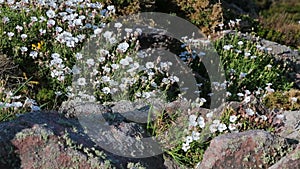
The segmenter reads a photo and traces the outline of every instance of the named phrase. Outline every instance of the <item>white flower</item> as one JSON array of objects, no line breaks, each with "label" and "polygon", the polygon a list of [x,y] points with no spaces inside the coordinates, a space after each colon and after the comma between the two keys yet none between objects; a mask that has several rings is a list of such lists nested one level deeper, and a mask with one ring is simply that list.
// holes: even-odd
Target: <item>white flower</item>
[{"label": "white flower", "polygon": [[31,22],[35,22],[38,21],[37,17],[31,17]]},{"label": "white flower", "polygon": [[82,42],[83,42],[84,38],[85,40],[86,35],[84,34],[80,34],[76,36],[79,41]]},{"label": "white flower", "polygon": [[64,30],[60,27],[58,25],[55,29],[55,31],[59,33],[63,31]]},{"label": "white flower", "polygon": [[262,118],[263,121],[266,121],[267,120],[267,116],[263,115],[261,115],[260,118]]},{"label": "white flower", "polygon": [[54,21],[56,20],[51,19],[47,21],[47,25],[50,26],[54,26],[56,22]]},{"label": "white flower", "polygon": [[195,115],[190,115],[189,118],[189,126],[196,126],[197,125],[196,118],[197,120],[197,116]]},{"label": "white flower", "polygon": [[244,44],[243,41],[239,41],[238,44],[239,46],[240,44],[240,46]]},{"label": "white flower", "polygon": [[138,33],[136,34],[141,35],[142,33],[142,29],[138,28],[136,28],[135,33]]},{"label": "white flower", "polygon": [[268,47],[270,48],[265,49],[268,51],[272,51],[272,48]]},{"label": "white flower", "polygon": [[23,30],[23,27],[18,25],[17,24],[16,29],[19,31]]},{"label": "white flower", "polygon": [[218,128],[219,132],[222,132],[226,130],[227,128],[227,126],[225,124],[221,123],[218,125]]},{"label": "white flower", "polygon": [[5,17],[2,18],[3,23],[7,23],[11,20],[9,18],[5,16]]},{"label": "white flower", "polygon": [[126,59],[121,59],[120,62],[121,65],[125,66],[129,65],[129,63],[127,59],[125,58]]},{"label": "white flower", "polygon": [[237,96],[242,97],[245,95],[242,93],[237,93]]},{"label": "white flower", "polygon": [[47,11],[46,14],[48,17],[49,18],[54,18],[55,16],[55,11],[54,11],[50,9],[50,10]]},{"label": "white flower", "polygon": [[297,102],[298,98],[297,100],[297,97],[292,97],[291,100],[293,103]]},{"label": "white flower", "polygon": [[247,74],[248,73],[245,73],[241,72],[240,74],[240,78],[244,78]]},{"label": "white flower", "polygon": [[109,87],[104,87],[102,90],[103,93],[105,94],[109,94],[111,92]]},{"label": "white flower", "polygon": [[39,31],[41,35],[46,33],[46,30],[44,29],[39,29]]},{"label": "white flower", "polygon": [[277,113],[276,118],[281,119],[281,120],[285,118],[285,115],[282,114],[278,114]]},{"label": "white flower", "polygon": [[211,133],[215,133],[218,129],[217,130],[218,125],[214,124],[211,124],[209,128],[209,129]]},{"label": "white flower", "polygon": [[142,97],[147,99],[150,98],[151,94],[150,92],[143,92],[142,95]]},{"label": "white flower", "polygon": [[250,96],[246,96],[244,99],[245,104],[246,103],[249,103],[251,101],[251,97]]},{"label": "white flower", "polygon": [[248,108],[244,111],[246,111],[247,115],[252,116],[256,113],[252,110],[253,109]]},{"label": "white flower", "polygon": [[217,125],[217,127],[220,123],[220,120],[213,120],[213,124]]},{"label": "white flower", "polygon": [[109,5],[108,7],[107,5],[107,9],[110,11],[114,11],[113,12],[115,11],[115,7],[113,5]]},{"label": "white flower", "polygon": [[97,35],[101,33],[102,31],[102,29],[98,28],[94,30],[94,34]]},{"label": "white flower", "polygon": [[268,64],[266,67],[270,69],[271,67],[272,69],[272,65]]},{"label": "white flower", "polygon": [[200,137],[200,133],[198,132],[194,131],[193,130],[192,135],[193,140],[197,141],[197,139],[198,141]]},{"label": "white flower", "polygon": [[207,102],[206,101],[206,99],[204,98],[200,98],[200,102],[203,103]]},{"label": "white flower", "polygon": [[248,95],[252,94],[251,93],[249,90],[245,90],[245,94]]},{"label": "white flower", "polygon": [[200,128],[204,128],[205,126],[205,122],[203,117],[201,116],[199,116],[197,121]]},{"label": "white flower", "polygon": [[95,64],[94,59],[90,58],[91,59],[87,59],[86,64],[89,66],[93,66]]},{"label": "white flower", "polygon": [[107,39],[111,38],[111,37],[113,33],[114,32],[108,31],[107,31],[102,35]]},{"label": "white flower", "polygon": [[71,70],[74,75],[76,74],[80,74],[81,71],[79,67],[76,66],[78,65],[74,65],[72,69],[73,70]]},{"label": "white flower", "polygon": [[271,86],[273,84],[271,83],[266,83],[267,86]]},{"label": "white flower", "polygon": [[119,64],[113,64],[112,63],[111,68],[115,70],[119,68]]},{"label": "white flower", "polygon": [[233,123],[237,120],[237,116],[236,115],[231,115],[233,116],[230,116],[229,120],[232,124]]},{"label": "white flower", "polygon": [[77,84],[80,86],[82,86],[86,85],[86,79],[84,78],[80,78],[77,80]]},{"label": "white flower", "polygon": [[111,81],[110,77],[106,76],[102,76],[101,78],[104,83]]},{"label": "white flower", "polygon": [[21,34],[21,36],[22,40],[26,39],[28,36],[25,34]]},{"label": "white flower", "polygon": [[20,102],[13,102],[12,101],[11,106],[14,107],[18,108],[23,106],[24,105]]},{"label": "white flower", "polygon": [[111,70],[112,69],[106,66],[101,67],[103,68],[104,72],[110,73]]},{"label": "white flower", "polygon": [[125,32],[130,33],[133,31],[133,30],[129,28],[125,28]]},{"label": "white flower", "polygon": [[234,46],[230,45],[224,45],[223,49],[225,50],[229,50]]},{"label": "white flower", "polygon": [[122,26],[122,24],[118,22],[119,23],[115,23],[114,26],[116,28],[121,28]]},{"label": "white flower", "polygon": [[76,53],[75,56],[77,60],[79,60],[83,58],[83,55],[80,53]]},{"label": "white flower", "polygon": [[191,136],[187,136],[185,140],[187,144],[191,143],[193,141],[193,137]]},{"label": "white flower", "polygon": [[26,99],[24,103],[24,105],[30,105],[37,104],[35,100],[31,99],[26,97]]},{"label": "white flower", "polygon": [[245,52],[245,56],[248,57],[252,54],[249,52]]},{"label": "white flower", "polygon": [[25,52],[29,50],[28,49],[27,47],[22,47],[20,48],[21,52]]},{"label": "white flower", "polygon": [[147,70],[148,69],[154,68],[154,63],[152,62],[147,62],[145,66],[146,66]]},{"label": "white flower", "polygon": [[117,50],[119,50],[124,53],[125,52],[126,52],[129,47],[129,44],[126,42],[122,42],[124,43],[120,43],[117,48]]},{"label": "white flower", "polygon": [[213,112],[210,112],[206,114],[207,119],[208,118],[212,118],[213,116]]},{"label": "white flower", "polygon": [[275,90],[271,88],[269,86],[265,88],[269,93],[273,93]]},{"label": "white flower", "polygon": [[76,19],[73,21],[76,26],[82,26],[83,24],[81,19]]},{"label": "white flower", "polygon": [[106,60],[106,58],[102,56],[101,55],[98,59],[99,62],[102,63]]},{"label": "white flower", "polygon": [[172,83],[179,82],[179,78],[176,76],[170,76],[169,78]]},{"label": "white flower", "polygon": [[182,151],[183,150],[186,152],[189,148],[190,150],[190,145],[187,143],[183,143],[182,147]]},{"label": "white flower", "polygon": [[171,81],[167,78],[163,78],[162,81],[162,83],[167,84],[171,83],[169,82]]},{"label": "white flower", "polygon": [[9,32],[6,34],[10,37],[14,36],[14,33],[13,32]]},{"label": "white flower", "polygon": [[249,58],[254,59],[258,57],[254,55]]}]

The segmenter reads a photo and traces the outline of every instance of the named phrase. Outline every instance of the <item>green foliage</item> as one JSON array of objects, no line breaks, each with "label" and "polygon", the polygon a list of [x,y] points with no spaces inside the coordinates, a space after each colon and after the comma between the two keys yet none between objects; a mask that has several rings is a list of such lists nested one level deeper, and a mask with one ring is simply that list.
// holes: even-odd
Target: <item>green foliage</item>
[{"label": "green foliage", "polygon": [[260,14],[261,15],[260,20],[260,27],[258,27],[257,34],[260,36],[269,40],[275,41],[279,43],[291,46],[295,48],[300,48],[300,23],[299,25],[300,17],[300,2],[297,0],[279,0],[277,1],[269,2],[267,6],[262,8]]},{"label": "green foliage", "polygon": [[215,42],[215,47],[221,57],[221,61],[224,67],[226,78],[230,83],[227,89],[232,94],[229,99],[237,100],[238,98],[237,93],[243,93],[244,90],[248,90],[253,91],[260,89],[264,89],[267,83],[272,83],[272,88],[275,90],[287,90],[292,87],[292,83],[288,80],[286,76],[288,72],[288,66],[282,63],[269,54],[267,54],[263,48],[250,40],[246,40],[241,38],[237,35],[228,35],[223,38]]},{"label": "green foliage", "polygon": [[45,104],[48,104],[53,101],[53,98],[55,98],[55,94],[53,90],[49,90],[49,89],[44,88],[40,90],[39,90],[36,96],[36,97],[37,103],[38,101],[41,105]]}]

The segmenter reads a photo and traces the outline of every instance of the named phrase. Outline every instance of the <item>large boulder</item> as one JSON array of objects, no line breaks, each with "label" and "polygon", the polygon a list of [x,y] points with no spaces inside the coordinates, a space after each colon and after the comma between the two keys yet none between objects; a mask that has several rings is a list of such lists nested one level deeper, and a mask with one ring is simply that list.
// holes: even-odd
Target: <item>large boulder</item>
[{"label": "large boulder", "polygon": [[251,168],[266,168],[287,154],[290,150],[294,149],[294,146],[289,144],[289,142],[285,139],[271,134],[265,131],[261,130],[249,130],[249,131],[238,133],[233,133],[221,135],[217,137],[212,140],[209,147],[205,152],[203,159],[201,163],[197,168],[200,169],[208,169],[212,168],[219,169],[225,169],[232,168],[236,169]]},{"label": "large boulder", "polygon": [[[124,101],[115,103],[109,107],[95,103],[84,103],[78,104],[74,103],[64,104],[70,106],[62,112],[51,111],[33,112],[27,113],[11,121],[0,123],[0,168],[82,168],[86,169],[95,168],[133,168],[138,167],[158,169],[169,169],[178,168],[171,158],[165,157],[161,154],[156,154],[146,157],[133,157],[123,156],[115,153],[119,149],[125,152],[135,153],[130,151],[134,149],[138,152],[143,150],[143,146],[139,146],[139,139],[148,137],[143,124],[137,123],[129,119],[127,119],[139,114],[144,115],[149,111],[149,106],[144,103],[136,104]],[[100,124],[102,122],[97,120],[106,120],[100,126],[94,121],[88,120],[95,120]],[[129,112],[127,116],[123,113]],[[87,120],[81,117],[88,117]],[[98,139],[94,138],[99,135]],[[104,143],[108,145],[98,143]]]},{"label": "large boulder", "polygon": [[[112,167],[109,163],[105,163],[105,159],[95,156],[90,156],[81,149],[79,148],[80,140],[87,138],[77,133],[71,132],[72,128],[80,130],[80,126],[75,120],[68,120],[57,113],[53,112],[32,112],[21,116],[15,120],[8,122],[4,122],[0,124],[0,168],[22,168],[26,169],[33,168],[79,168],[83,169],[88,168],[108,168]],[[92,144],[87,140],[82,142],[87,149],[91,148]],[[69,131],[74,137],[71,139],[67,137]],[[72,139],[77,141],[73,143]]]}]

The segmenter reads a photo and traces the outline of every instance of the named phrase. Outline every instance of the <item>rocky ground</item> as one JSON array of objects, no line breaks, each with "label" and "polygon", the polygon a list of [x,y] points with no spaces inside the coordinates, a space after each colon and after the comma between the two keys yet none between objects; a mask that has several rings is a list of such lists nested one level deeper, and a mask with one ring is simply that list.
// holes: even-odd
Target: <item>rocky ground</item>
[{"label": "rocky ground", "polygon": [[[87,168],[135,168],[131,166],[142,166],[146,168],[160,169],[166,169],[181,168],[169,158],[163,155],[157,155],[146,158],[123,157],[110,152],[116,152],[117,148],[123,148],[125,153],[126,148],[131,148],[131,144],[137,136],[144,138],[146,137],[143,127],[140,123],[134,123],[126,118],[137,113],[144,114],[149,110],[146,104],[138,103],[132,103],[125,101],[115,104],[112,108],[106,109],[101,105],[95,104],[83,104],[75,109],[68,107],[65,109],[72,111],[72,115],[53,111],[45,112],[33,112],[25,114],[10,122],[4,122],[0,124],[0,168]],[[237,133],[230,133],[218,136],[212,140],[204,155],[204,159],[196,168],[260,168],[291,168],[300,167],[299,143],[300,135],[299,131],[300,111],[284,111],[283,125],[276,136],[263,130],[253,130]],[[109,149],[96,143],[93,136],[86,132],[83,126],[87,126],[78,118],[76,118],[76,113],[92,112],[96,114],[100,114],[107,118],[107,128],[104,130],[110,134],[102,136],[107,143],[114,143],[115,140],[121,140],[117,144],[107,145],[118,147]],[[176,101],[165,105],[165,109],[170,113],[179,109],[186,110],[187,104],[183,102]],[[237,109],[241,103],[233,102],[229,104],[225,104],[220,108],[216,110],[220,111],[227,106]],[[191,110],[205,113],[209,111],[205,109]],[[142,147],[133,149],[144,151]],[[130,114],[126,116],[124,109]]]},{"label": "rocky ground", "polygon": [[[171,169],[180,168],[173,160],[162,154],[152,156],[138,153],[142,153],[144,149],[152,149],[153,143],[145,147],[141,146],[135,141],[137,137],[142,138],[148,137],[142,124],[148,118],[147,113],[151,107],[145,103],[141,102],[137,103],[133,103],[126,101],[113,103],[109,106],[105,106],[98,104],[75,104],[71,102],[66,102],[62,107],[60,112],[54,111],[31,112],[20,116],[15,120],[0,123],[0,168],[22,168],[26,169],[33,168],[80,168],[84,169],[97,168],[130,168],[141,167],[157,169]],[[204,159],[195,167],[200,169],[219,168],[270,168],[274,169],[289,168],[300,168],[300,156],[299,152],[300,148],[299,142],[300,138],[300,111],[283,111],[282,125],[276,134],[272,134],[262,130],[253,130],[237,133],[228,133],[217,137],[212,140],[204,155]],[[300,88],[300,61],[298,53],[285,46],[280,45],[276,43],[260,39],[260,43],[264,46],[273,48],[272,54],[279,59],[282,59],[292,64],[294,72],[290,74],[290,78],[294,79],[296,87]],[[188,107],[186,103],[178,101],[166,104],[164,104],[158,100],[155,105],[157,105],[156,110],[167,110],[168,114],[180,109],[184,112],[187,112]],[[136,153],[140,156],[149,156],[146,158],[134,158],[134,155],[125,157],[117,153],[122,153],[129,154],[132,147],[135,147]],[[217,111],[221,111],[226,106],[231,106],[234,110],[244,103],[231,102],[221,106]],[[92,115],[90,120],[95,120],[90,125],[88,121],[81,120],[82,115]],[[191,110],[202,113],[206,113],[211,110],[203,109]],[[102,126],[93,125],[102,120]],[[275,113],[268,110],[265,114]],[[138,119],[133,119],[139,114]],[[138,122],[141,119],[145,120]],[[102,146],[98,144],[100,142]]]}]

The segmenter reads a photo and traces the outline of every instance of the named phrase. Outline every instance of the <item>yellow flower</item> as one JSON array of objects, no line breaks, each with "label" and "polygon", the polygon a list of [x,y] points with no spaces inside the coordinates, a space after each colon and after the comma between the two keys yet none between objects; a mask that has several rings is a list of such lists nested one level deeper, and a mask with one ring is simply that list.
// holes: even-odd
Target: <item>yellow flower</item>
[{"label": "yellow flower", "polygon": [[40,50],[44,44],[44,43],[45,42],[41,41],[36,44],[32,44],[32,50]]}]

